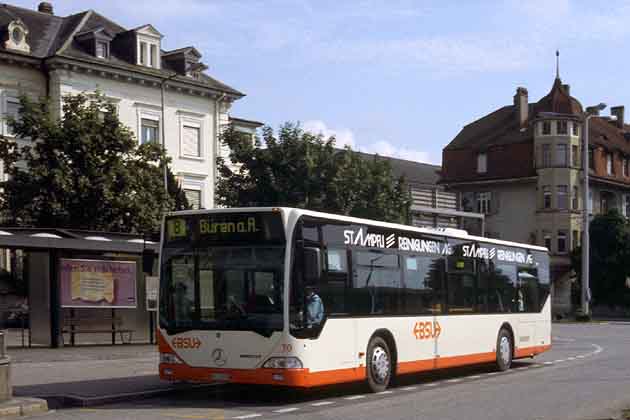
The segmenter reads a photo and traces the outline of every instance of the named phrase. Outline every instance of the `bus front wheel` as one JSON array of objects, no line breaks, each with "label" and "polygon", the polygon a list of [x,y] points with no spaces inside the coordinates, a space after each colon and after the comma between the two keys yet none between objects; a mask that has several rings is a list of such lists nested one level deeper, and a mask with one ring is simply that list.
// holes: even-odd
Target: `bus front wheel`
[{"label": "bus front wheel", "polygon": [[383,338],[376,336],[371,339],[368,345],[367,357],[367,379],[370,390],[375,393],[384,391],[390,384],[392,373],[392,362],[391,353],[387,344]]},{"label": "bus front wheel", "polygon": [[506,328],[502,328],[499,333],[497,340],[496,356],[497,360],[496,362],[497,366],[500,371],[505,371],[509,369],[511,365],[513,357],[513,344],[512,337],[510,333]]}]

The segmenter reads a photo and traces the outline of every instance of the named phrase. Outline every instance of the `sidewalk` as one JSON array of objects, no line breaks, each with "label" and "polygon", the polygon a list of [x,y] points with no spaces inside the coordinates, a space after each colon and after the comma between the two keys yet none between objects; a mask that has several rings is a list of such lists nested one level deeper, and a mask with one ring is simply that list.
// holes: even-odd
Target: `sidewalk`
[{"label": "sidewalk", "polygon": [[131,399],[143,398],[190,388],[192,385],[172,384],[160,380],[158,374],[158,364],[159,356],[156,345],[119,345],[117,346],[92,346],[66,347],[59,349],[38,348],[10,349],[8,352],[12,359],[12,377],[15,397],[37,397],[47,399],[52,408],[63,406],[90,406]]}]

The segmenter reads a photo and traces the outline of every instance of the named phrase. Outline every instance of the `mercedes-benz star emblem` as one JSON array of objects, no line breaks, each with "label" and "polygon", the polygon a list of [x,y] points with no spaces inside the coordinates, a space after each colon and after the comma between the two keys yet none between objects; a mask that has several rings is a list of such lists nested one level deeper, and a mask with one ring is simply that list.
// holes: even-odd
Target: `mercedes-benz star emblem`
[{"label": "mercedes-benz star emblem", "polygon": [[220,348],[217,348],[212,351],[211,355],[212,359],[217,366],[224,366],[227,361],[224,350]]}]

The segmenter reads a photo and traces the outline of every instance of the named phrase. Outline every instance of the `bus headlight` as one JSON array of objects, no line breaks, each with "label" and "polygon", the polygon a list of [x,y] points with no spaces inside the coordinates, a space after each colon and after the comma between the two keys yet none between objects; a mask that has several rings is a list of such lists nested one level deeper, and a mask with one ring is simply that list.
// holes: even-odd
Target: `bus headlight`
[{"label": "bus headlight", "polygon": [[298,369],[303,368],[303,365],[299,358],[293,357],[274,357],[269,359],[264,363],[263,368],[286,369]]},{"label": "bus headlight", "polygon": [[169,353],[160,353],[160,363],[167,364],[181,364],[183,363],[175,354]]}]

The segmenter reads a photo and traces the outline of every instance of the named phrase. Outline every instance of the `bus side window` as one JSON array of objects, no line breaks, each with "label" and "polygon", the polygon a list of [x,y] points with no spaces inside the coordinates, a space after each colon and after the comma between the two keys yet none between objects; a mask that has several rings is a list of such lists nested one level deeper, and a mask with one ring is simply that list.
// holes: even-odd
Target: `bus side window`
[{"label": "bus side window", "polygon": [[358,314],[387,314],[396,315],[401,313],[402,308],[400,298],[402,283],[399,254],[388,251],[373,251],[353,251],[354,261],[354,284],[351,292],[354,311]]},{"label": "bus side window", "polygon": [[538,271],[536,268],[518,267],[518,282],[516,294],[519,309],[522,308],[521,312],[538,312],[540,308],[539,296],[540,298],[539,286]]},{"label": "bus side window", "polygon": [[515,312],[516,304],[515,298],[516,294],[516,266],[505,264],[496,264],[490,277],[489,288],[490,312],[495,313]]},{"label": "bus side window", "polygon": [[439,257],[435,257],[411,255],[412,256],[404,256],[404,264],[405,276],[403,296],[403,301],[404,313],[410,315],[433,314],[440,314],[442,311],[442,291],[441,270],[443,270],[443,259]]},{"label": "bus side window", "polygon": [[323,301],[326,314],[343,314],[348,312],[346,305],[346,291],[348,283],[348,253],[346,249],[340,248],[328,248],[325,253],[326,257],[323,275],[319,285],[320,297]]}]

